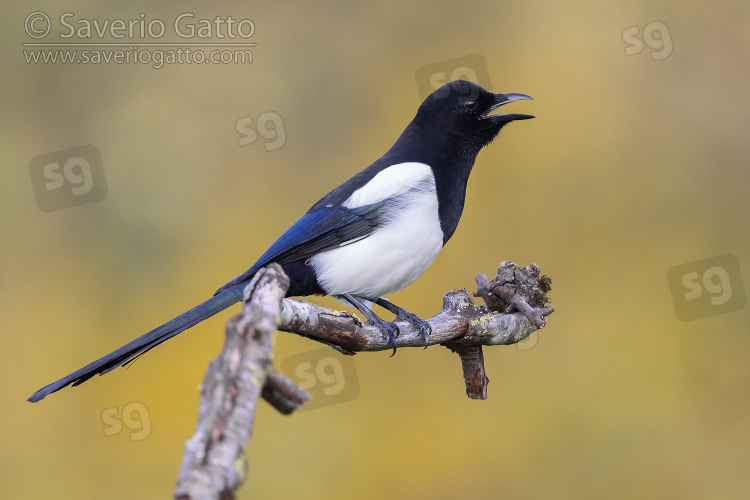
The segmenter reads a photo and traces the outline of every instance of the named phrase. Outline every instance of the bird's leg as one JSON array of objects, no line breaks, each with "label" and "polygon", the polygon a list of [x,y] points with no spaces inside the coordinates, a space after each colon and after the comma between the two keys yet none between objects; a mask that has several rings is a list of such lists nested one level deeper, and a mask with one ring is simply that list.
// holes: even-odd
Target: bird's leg
[{"label": "bird's leg", "polygon": [[393,313],[397,315],[394,322],[401,321],[405,321],[409,323],[418,330],[420,337],[424,338],[425,342],[425,349],[429,344],[429,338],[431,331],[431,327],[427,321],[423,320],[416,315],[403,309],[384,298],[380,297],[375,303]]},{"label": "bird's leg", "polygon": [[396,351],[396,343],[395,341],[399,334],[399,330],[397,326],[380,318],[368,307],[359,299],[350,294],[344,294],[337,296],[348,302],[362,313],[367,319],[369,324],[373,324],[379,328],[383,333],[386,340],[386,345],[393,348],[393,356]]}]

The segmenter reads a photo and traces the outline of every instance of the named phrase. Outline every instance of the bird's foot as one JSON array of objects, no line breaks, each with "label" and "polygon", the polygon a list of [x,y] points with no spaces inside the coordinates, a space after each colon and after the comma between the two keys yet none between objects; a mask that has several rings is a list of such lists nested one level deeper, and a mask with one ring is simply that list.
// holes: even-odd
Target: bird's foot
[{"label": "bird's foot", "polygon": [[396,354],[396,339],[399,335],[399,329],[395,322],[387,322],[379,317],[357,297],[350,294],[344,294],[339,296],[342,299],[348,302],[359,310],[367,319],[366,324],[375,326],[379,328],[383,334],[386,341],[386,347],[394,348],[391,357]]},{"label": "bird's foot", "polygon": [[394,322],[404,321],[410,324],[417,330],[419,335],[425,342],[425,349],[429,344],[429,339],[431,332],[431,326],[427,321],[423,320],[413,313],[407,311],[384,298],[380,297],[375,303],[396,315]]},{"label": "bird's foot", "polygon": [[407,322],[417,329],[420,337],[425,340],[425,350],[429,345],[429,339],[431,332],[431,327],[428,322],[418,317],[417,315],[401,309],[393,322],[402,321]]},{"label": "bird's foot", "polygon": [[368,319],[367,323],[378,327],[383,334],[386,342],[386,347],[391,347],[393,350],[391,357],[396,354],[396,339],[400,333],[398,326],[393,322],[388,322],[375,315]]}]

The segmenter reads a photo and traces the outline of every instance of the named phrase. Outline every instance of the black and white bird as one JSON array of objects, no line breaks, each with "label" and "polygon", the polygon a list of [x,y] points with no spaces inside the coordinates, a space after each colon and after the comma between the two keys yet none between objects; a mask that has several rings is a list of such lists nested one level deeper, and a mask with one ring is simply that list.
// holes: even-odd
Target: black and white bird
[{"label": "black and white bird", "polygon": [[410,322],[428,342],[430,330],[428,322],[382,298],[409,285],[423,274],[455,231],[463,210],[468,179],[479,151],[493,140],[504,126],[512,121],[534,118],[528,114],[489,114],[499,106],[531,97],[518,93],[494,94],[471,82],[459,80],[444,85],[425,99],[414,118],[388,152],[366,168],[327,194],[278,238],[250,268],[224,285],[208,300],[73,373],[37,391],[27,400],[35,402],[68,385],[78,385],[97,374],[104,374],[241,300],[244,288],[259,268],[274,262],[280,264],[291,280],[288,296],[331,295],[351,304],[382,330],[389,346],[394,348],[398,330],[395,320],[388,323],[375,314],[367,304],[374,303],[397,315],[396,320]]}]

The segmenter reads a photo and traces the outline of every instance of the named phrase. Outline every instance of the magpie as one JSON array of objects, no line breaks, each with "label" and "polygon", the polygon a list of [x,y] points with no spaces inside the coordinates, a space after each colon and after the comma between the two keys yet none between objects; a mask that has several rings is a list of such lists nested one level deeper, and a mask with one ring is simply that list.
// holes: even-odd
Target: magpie
[{"label": "magpie", "polygon": [[[381,330],[388,346],[395,349],[398,332],[397,321],[406,321],[415,327],[428,345],[430,328],[427,322],[387,300],[383,296],[403,289],[424,273],[456,230],[464,205],[467,182],[479,151],[493,140],[504,126],[513,121],[534,118],[530,115],[514,113],[490,114],[494,109],[511,102],[533,98],[519,93],[494,94],[469,81],[457,80],[440,87],[424,100],[413,119],[390,149],[380,158],[326,195],[279,237],[250,268],[221,287],[206,301],[88,365],[34,393],[27,401],[36,402],[70,384],[77,386],[97,374],[101,375],[132,361],[138,356],[187,329],[240,301],[245,287],[260,268],[274,262],[280,264],[290,279],[289,296],[329,295],[352,305]],[[384,321],[370,309],[372,302],[397,315],[393,322]]]}]

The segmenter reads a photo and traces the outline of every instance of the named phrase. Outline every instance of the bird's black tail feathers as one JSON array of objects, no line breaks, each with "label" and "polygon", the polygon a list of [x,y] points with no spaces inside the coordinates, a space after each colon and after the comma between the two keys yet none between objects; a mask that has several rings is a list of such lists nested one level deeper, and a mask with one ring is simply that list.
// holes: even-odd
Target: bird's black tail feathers
[{"label": "bird's black tail feathers", "polygon": [[227,308],[241,300],[244,287],[248,283],[244,282],[225,289],[213,297],[162,325],[124,345],[118,349],[59,380],[42,388],[29,397],[27,401],[34,402],[42,400],[48,395],[70,385],[77,386],[97,374],[101,375],[110,371],[118,366],[127,364],[132,361],[138,356],[187,329]]}]

